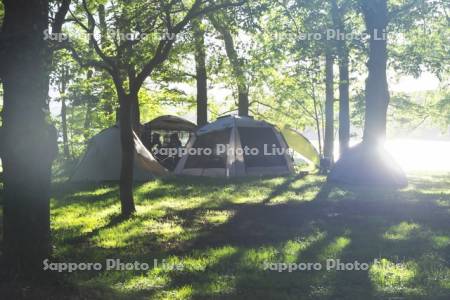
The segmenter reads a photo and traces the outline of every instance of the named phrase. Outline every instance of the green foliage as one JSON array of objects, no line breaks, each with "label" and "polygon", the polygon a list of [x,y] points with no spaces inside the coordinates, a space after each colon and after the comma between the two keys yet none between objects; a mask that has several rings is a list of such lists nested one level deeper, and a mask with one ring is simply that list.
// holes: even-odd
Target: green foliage
[{"label": "green foliage", "polygon": [[[75,62],[67,51],[59,51],[55,53],[53,60],[53,69],[50,78],[51,86],[55,93],[53,100],[61,105],[64,99],[67,109],[67,125],[70,153],[72,158],[78,158],[84,151],[88,140],[94,135],[100,131],[114,124],[117,105],[117,96],[113,88],[113,84],[110,78],[103,73],[92,69],[84,70]],[[57,126],[58,132],[62,133],[61,110],[55,117],[53,121]],[[59,140],[62,150],[62,136]]]},{"label": "green foliage", "polygon": [[[366,31],[358,2],[354,0],[330,1],[255,1],[202,16],[202,25],[205,35],[208,80],[210,92],[208,110],[212,118],[236,110],[236,79],[224,49],[223,40],[208,18],[213,16],[231,33],[249,90],[251,115],[277,123],[281,120],[297,129],[314,128],[321,133],[324,119],[322,106],[325,98],[325,84],[324,55],[328,50],[337,55],[338,41],[325,39],[326,31],[341,26],[343,31],[354,34],[356,38],[344,41],[350,52],[350,103],[352,132],[358,132],[364,125],[364,80],[366,76],[367,41],[357,38]],[[391,128],[398,127],[405,131],[413,129],[426,119],[426,123],[445,129],[448,124],[448,87],[444,84],[448,76],[448,23],[442,1],[389,1],[390,16],[389,63],[396,75],[409,74],[417,77],[425,71],[432,72],[442,80],[442,89],[426,95],[393,95],[389,121]],[[181,18],[192,3],[162,1],[157,5],[146,0],[113,2],[106,1],[88,1],[88,9],[95,17],[94,32],[100,47],[104,54],[115,61],[120,70],[120,78],[127,92],[129,82],[129,70],[139,72],[154,53],[167,25],[166,12],[173,25]],[[139,93],[142,121],[146,122],[159,114],[174,113],[191,116],[195,113],[195,91],[194,40],[189,23],[186,30],[178,36],[165,63],[159,65],[153,70],[151,78]],[[115,122],[115,112],[118,105],[114,85],[107,72],[90,67],[81,70],[76,66],[66,96],[69,105],[71,140],[76,154],[80,153],[89,137]],[[81,1],[75,1],[73,13],[79,22],[65,24],[64,31],[71,37],[73,46],[85,61],[100,59],[83,33],[89,24]],[[146,34],[146,38],[127,41],[119,38],[127,32]],[[304,38],[307,33],[321,33],[322,39]],[[338,72],[335,60],[335,95],[338,96]],[[61,57],[62,66],[73,65],[73,60]],[[100,18],[100,3],[105,7],[105,23]],[[54,86],[60,85],[60,77],[55,69]],[[333,3],[336,3],[338,18],[333,14]],[[84,126],[87,115],[92,126]],[[92,77],[86,78],[89,71]]]},{"label": "green foliage", "polygon": [[0,26],[3,22],[4,15],[5,11],[4,13],[4,7],[3,2],[0,2]]},{"label": "green foliage", "polygon": [[162,100],[173,99],[173,95],[167,95],[167,97],[163,96],[164,92],[156,92],[154,96],[150,91],[144,89],[140,91],[139,96],[141,116],[141,119],[144,123],[150,121],[155,118],[165,113],[162,111],[161,107],[163,103]]},{"label": "green foliage", "polygon": [[426,122],[431,123],[437,126],[445,133],[450,125],[450,92],[445,89],[436,91],[432,91],[410,94],[398,94],[393,96],[391,100],[389,113],[390,123],[393,127],[398,126],[406,132],[412,132]]},{"label": "green foliage", "polygon": [[450,38],[450,33],[449,20],[444,2],[438,1],[431,3],[424,4],[417,0],[418,3],[406,14],[394,19],[394,28],[399,31],[392,32],[393,36],[392,42],[391,53],[392,64],[396,71],[411,75],[418,77],[425,70],[435,74],[438,78],[443,79],[450,71],[448,62],[450,61],[450,47],[448,42]]}]

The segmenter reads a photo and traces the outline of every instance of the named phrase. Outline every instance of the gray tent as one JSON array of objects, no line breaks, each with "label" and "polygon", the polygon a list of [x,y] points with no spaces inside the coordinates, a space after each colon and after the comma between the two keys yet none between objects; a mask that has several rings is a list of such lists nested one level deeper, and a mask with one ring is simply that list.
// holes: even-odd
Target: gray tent
[{"label": "gray tent", "polygon": [[[220,118],[216,121],[200,128],[187,144],[186,153],[179,162],[174,173],[187,175],[224,177],[270,175],[284,175],[293,173],[293,161],[286,142],[281,134],[276,130],[274,126],[264,121],[257,121],[250,117],[226,116]],[[255,149],[259,150],[252,153],[243,149]],[[278,148],[280,152],[272,154],[273,148]],[[203,151],[200,149],[211,149],[211,153]],[[272,155],[268,155],[269,151]]]},{"label": "gray tent", "polygon": [[[121,159],[120,130],[117,125],[104,130],[92,138],[89,142],[88,148],[85,154],[76,167],[75,171],[70,180],[72,182],[86,182],[93,181],[97,182],[104,181],[116,181],[120,179]],[[148,151],[134,132],[135,152],[134,180],[139,181],[145,181],[153,179],[155,175],[163,175],[169,172],[157,162],[149,151]]]}]

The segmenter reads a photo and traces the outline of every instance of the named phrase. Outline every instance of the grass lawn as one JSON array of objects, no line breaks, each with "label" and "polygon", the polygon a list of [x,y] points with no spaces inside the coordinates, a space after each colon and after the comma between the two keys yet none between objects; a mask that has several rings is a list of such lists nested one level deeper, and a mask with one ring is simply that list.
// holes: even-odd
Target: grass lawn
[{"label": "grass lawn", "polygon": [[[104,266],[107,258],[116,258],[124,262],[150,263],[150,270],[108,271],[79,271],[64,275],[73,287],[74,299],[336,299],[450,299],[450,175],[411,174],[409,187],[400,191],[373,189],[347,189],[330,186],[324,182],[324,177],[313,175],[265,179],[247,179],[239,181],[228,181],[200,178],[169,178],[135,186],[137,213],[131,220],[120,220],[119,215],[118,187],[114,185],[84,186],[56,185],[52,202],[52,225],[54,241],[54,262],[101,262]],[[295,263],[318,262],[323,266],[322,270],[283,272],[263,268],[270,263]],[[326,259],[339,259],[343,262],[369,263],[369,271],[346,271],[326,270]],[[160,264],[154,268],[154,258]],[[161,266],[163,260],[169,268]],[[170,269],[175,264],[179,269]]]}]

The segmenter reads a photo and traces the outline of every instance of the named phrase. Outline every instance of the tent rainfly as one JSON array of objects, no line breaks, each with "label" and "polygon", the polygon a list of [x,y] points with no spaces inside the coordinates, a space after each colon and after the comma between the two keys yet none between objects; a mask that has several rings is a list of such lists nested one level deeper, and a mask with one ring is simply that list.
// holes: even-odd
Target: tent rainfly
[{"label": "tent rainfly", "polygon": [[[186,153],[179,162],[174,174],[219,177],[257,176],[262,175],[285,175],[293,173],[293,161],[286,142],[280,132],[272,125],[264,121],[257,121],[250,117],[232,116],[223,116],[216,121],[200,128],[187,144]],[[203,151],[208,148],[212,151]]]},{"label": "tent rainfly", "polygon": [[[117,125],[104,130],[92,138],[89,142],[88,148],[85,154],[76,167],[74,173],[70,179],[72,183],[95,181],[93,182],[110,181],[118,181],[120,177],[121,161],[120,130]],[[135,153],[134,168],[134,181],[145,181],[153,179],[155,175],[164,175],[169,172],[157,162],[153,156],[145,147],[134,132]]]}]

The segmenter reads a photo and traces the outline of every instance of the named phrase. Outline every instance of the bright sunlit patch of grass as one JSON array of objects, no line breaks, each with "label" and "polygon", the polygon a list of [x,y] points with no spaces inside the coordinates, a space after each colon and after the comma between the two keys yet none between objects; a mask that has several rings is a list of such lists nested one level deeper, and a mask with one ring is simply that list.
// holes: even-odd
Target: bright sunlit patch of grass
[{"label": "bright sunlit patch of grass", "polygon": [[338,258],[339,256],[346,247],[350,244],[351,240],[349,237],[344,236],[340,236],[335,238],[332,242],[323,249],[319,257],[324,260],[327,259],[334,258]]},{"label": "bright sunlit patch of grass", "polygon": [[99,234],[92,238],[92,242],[94,242],[98,247],[107,248],[119,248],[129,246],[133,246],[129,244],[144,234],[148,233],[156,227],[157,229],[157,222],[151,219],[142,221],[137,219],[131,219],[123,222],[112,228],[107,228],[100,231]]},{"label": "bright sunlit patch of grass", "polygon": [[395,263],[385,258],[380,259],[370,267],[369,276],[372,283],[378,292],[386,292],[396,294],[405,292],[409,293],[413,292],[413,281],[418,272],[417,264],[413,262]]},{"label": "bright sunlit patch of grass", "polygon": [[431,237],[434,247],[439,248],[445,248],[449,246],[450,246],[450,237],[448,236],[438,235],[440,236],[433,236]]},{"label": "bright sunlit patch of grass", "polygon": [[74,197],[78,197],[95,196],[102,196],[114,191],[117,191],[117,187],[102,187],[98,188],[94,189],[96,190],[84,191],[77,192],[73,194]]},{"label": "bright sunlit patch of grass", "polygon": [[226,223],[235,213],[235,211],[229,210],[216,211],[214,210],[208,210],[201,216],[200,217],[200,222],[208,224],[212,224],[216,225]]},{"label": "bright sunlit patch of grass", "polygon": [[206,270],[206,268],[210,268],[218,265],[221,261],[226,259],[238,253],[238,249],[230,246],[225,246],[218,248],[210,248],[203,251],[194,251],[191,255],[179,258],[182,262],[184,266],[186,271],[193,272],[202,272]]},{"label": "bright sunlit patch of grass", "polygon": [[326,237],[326,233],[317,231],[307,237],[287,241],[283,247],[282,251],[283,257],[283,261],[288,262],[295,262],[299,260],[299,257],[303,251],[307,249],[314,244],[322,240]]},{"label": "bright sunlit patch of grass", "polygon": [[271,262],[276,261],[279,256],[280,251],[276,247],[272,246],[264,246],[256,249],[255,248],[247,249],[243,250],[240,260],[240,265],[245,268],[252,269],[259,269],[263,266],[264,262]]},{"label": "bright sunlit patch of grass", "polygon": [[137,291],[141,292],[146,291],[150,291],[165,288],[170,282],[170,274],[162,272],[158,269],[147,272],[149,273],[131,277],[130,279],[125,282],[121,283],[115,285],[114,288],[122,292],[133,291]]},{"label": "bright sunlit patch of grass", "polygon": [[416,223],[405,222],[401,222],[400,224],[393,226],[392,226],[383,234],[383,238],[390,240],[405,240],[410,238],[414,235],[415,235],[419,234],[421,229],[422,229],[421,225],[420,225]]},{"label": "bright sunlit patch of grass", "polygon": [[165,291],[163,291],[156,293],[152,299],[159,300],[174,300],[191,299],[194,291],[192,286],[190,285],[185,285],[179,288]]}]

